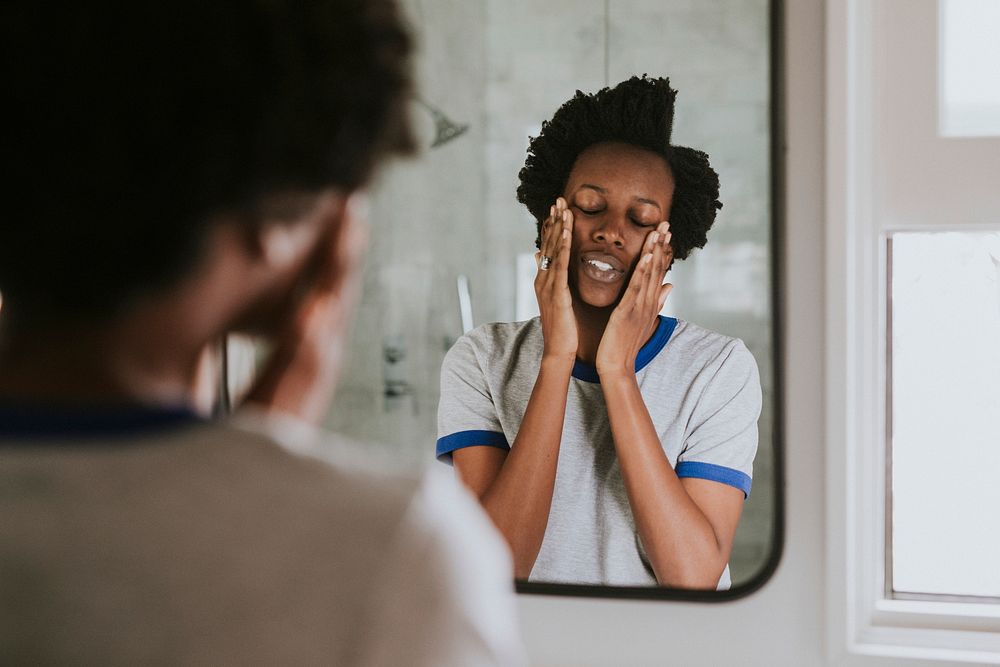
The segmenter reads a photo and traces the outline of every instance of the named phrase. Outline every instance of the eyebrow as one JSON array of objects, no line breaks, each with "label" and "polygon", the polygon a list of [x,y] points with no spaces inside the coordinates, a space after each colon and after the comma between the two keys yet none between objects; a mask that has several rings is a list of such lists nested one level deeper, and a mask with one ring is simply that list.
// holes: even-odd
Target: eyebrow
[{"label": "eyebrow", "polygon": [[[652,199],[641,197],[636,197],[634,201],[651,205],[662,211],[662,208],[659,203]],[[601,194],[607,194],[607,190],[605,188],[592,184],[582,184],[580,187],[594,190]]]}]

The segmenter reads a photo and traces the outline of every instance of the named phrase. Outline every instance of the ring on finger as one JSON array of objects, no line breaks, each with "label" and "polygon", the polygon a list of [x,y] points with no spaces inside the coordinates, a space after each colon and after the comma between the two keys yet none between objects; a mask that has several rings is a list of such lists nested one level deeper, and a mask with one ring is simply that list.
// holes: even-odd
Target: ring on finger
[{"label": "ring on finger", "polygon": [[547,271],[550,267],[552,262],[552,257],[546,255],[542,255],[540,259],[539,265],[539,269],[543,271]]}]

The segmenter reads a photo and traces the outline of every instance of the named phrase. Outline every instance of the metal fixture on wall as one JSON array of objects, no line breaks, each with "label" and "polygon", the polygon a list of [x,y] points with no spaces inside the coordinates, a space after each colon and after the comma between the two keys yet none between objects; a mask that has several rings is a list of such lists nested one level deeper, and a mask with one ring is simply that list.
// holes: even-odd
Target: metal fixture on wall
[{"label": "metal fixture on wall", "polygon": [[[407,352],[405,341],[402,336],[386,336],[383,340],[383,383],[384,411],[389,412],[396,412],[403,404],[404,399],[413,398],[413,388],[407,378],[407,369],[405,363]],[[417,405],[414,401],[412,405],[414,414],[417,412]]]}]

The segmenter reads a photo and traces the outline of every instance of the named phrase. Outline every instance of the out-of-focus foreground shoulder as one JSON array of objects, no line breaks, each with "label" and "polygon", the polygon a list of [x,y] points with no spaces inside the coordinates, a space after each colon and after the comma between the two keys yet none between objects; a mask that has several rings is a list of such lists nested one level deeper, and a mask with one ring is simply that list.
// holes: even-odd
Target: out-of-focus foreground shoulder
[{"label": "out-of-focus foreground shoulder", "polygon": [[329,499],[345,529],[336,536],[342,549],[351,551],[344,574],[364,580],[362,599],[340,601],[352,608],[359,631],[341,656],[341,664],[363,667],[432,666],[501,666],[527,664],[517,621],[512,562],[507,546],[473,496],[457,481],[449,469],[436,466],[421,473],[386,473],[395,467],[368,447],[321,431],[292,419],[248,409],[235,421],[248,437],[263,436],[312,468],[322,461],[322,475],[331,481]]},{"label": "out-of-focus foreground shoulder", "polygon": [[471,495],[445,470],[429,470],[419,483],[392,543],[387,546],[392,552],[370,600],[369,634],[359,644],[358,666],[407,665],[501,666],[527,664],[516,615],[516,602],[512,578],[512,563],[506,544]]}]

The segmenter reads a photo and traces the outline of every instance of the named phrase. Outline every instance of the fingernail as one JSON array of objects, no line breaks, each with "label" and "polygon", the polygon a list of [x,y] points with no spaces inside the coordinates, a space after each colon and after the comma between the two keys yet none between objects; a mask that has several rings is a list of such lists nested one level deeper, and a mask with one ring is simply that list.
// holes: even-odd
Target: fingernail
[{"label": "fingernail", "polygon": [[653,256],[652,253],[648,253],[643,257],[642,261],[644,264],[649,262],[651,261]]},{"label": "fingernail", "polygon": [[654,244],[659,240],[659,236],[658,232],[655,231],[650,234],[650,242]]},{"label": "fingernail", "polygon": [[667,232],[664,236],[664,245],[668,244],[672,237],[672,233]]},{"label": "fingernail", "polygon": [[669,229],[669,222],[667,221],[662,221],[658,227],[658,230],[663,233],[667,232]]}]

